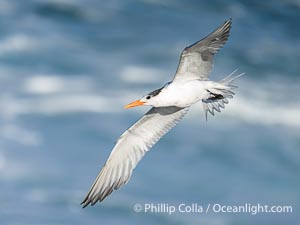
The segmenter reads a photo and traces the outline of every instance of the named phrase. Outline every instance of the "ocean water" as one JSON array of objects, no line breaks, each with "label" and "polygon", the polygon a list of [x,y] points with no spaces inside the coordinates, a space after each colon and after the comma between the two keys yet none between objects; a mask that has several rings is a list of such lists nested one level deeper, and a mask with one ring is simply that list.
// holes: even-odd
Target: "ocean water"
[{"label": "ocean water", "polygon": [[[49,0],[4,1],[0,2],[0,207],[0,225],[136,224],[204,224],[211,225],[298,224],[300,219],[300,99],[299,95],[300,25],[300,0],[257,1],[245,0],[219,1],[143,0],[139,1],[125,0],[100,1],[96,0]],[[221,114],[210,117],[206,123],[201,103],[194,105],[184,120],[161,140],[145,157],[137,167],[129,183],[111,195],[100,204],[82,209],[80,204],[110,152],[120,134],[147,111],[147,107],[125,110],[123,106],[170,81],[176,69],[181,49],[204,37],[228,18],[232,18],[233,24],[229,41],[215,57],[215,65],[210,79],[217,80],[237,69],[247,74],[236,81],[239,88],[235,97]],[[231,206],[247,205],[292,206],[293,212],[286,213],[262,213],[204,212],[176,212],[171,215],[167,212],[134,212],[134,204],[158,204],[172,206],[197,204],[204,207],[215,204]]]}]

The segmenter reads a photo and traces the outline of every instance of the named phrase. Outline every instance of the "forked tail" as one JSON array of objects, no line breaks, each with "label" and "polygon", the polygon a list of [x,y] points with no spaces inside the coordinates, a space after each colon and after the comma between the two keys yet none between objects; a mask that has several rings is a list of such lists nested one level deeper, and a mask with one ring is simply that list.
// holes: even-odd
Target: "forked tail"
[{"label": "forked tail", "polygon": [[221,112],[221,108],[225,108],[225,104],[227,104],[229,99],[233,98],[234,97],[232,96],[236,94],[232,90],[238,87],[232,84],[232,82],[237,78],[245,74],[246,73],[237,74],[239,75],[234,76],[237,70],[235,70],[230,74],[226,77],[218,82],[216,82],[213,86],[208,89],[207,90],[207,98],[203,99],[202,101],[206,119],[207,121],[207,117],[208,111],[211,115],[215,115],[215,111],[220,112]]}]

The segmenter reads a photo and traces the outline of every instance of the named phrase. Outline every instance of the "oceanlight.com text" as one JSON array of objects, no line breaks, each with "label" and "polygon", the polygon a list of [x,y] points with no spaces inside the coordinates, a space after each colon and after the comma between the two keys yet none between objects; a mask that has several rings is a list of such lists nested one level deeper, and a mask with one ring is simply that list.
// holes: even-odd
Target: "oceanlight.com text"
[{"label": "oceanlight.com text", "polygon": [[134,211],[138,213],[165,213],[171,215],[175,213],[217,213],[247,213],[253,215],[261,214],[266,213],[292,213],[293,209],[291,205],[271,205],[256,203],[258,204],[250,204],[248,203],[240,205],[228,205],[216,203],[203,205],[205,204],[193,203],[189,204],[181,203],[177,204],[159,203],[146,203],[140,204],[138,203],[133,206]]}]

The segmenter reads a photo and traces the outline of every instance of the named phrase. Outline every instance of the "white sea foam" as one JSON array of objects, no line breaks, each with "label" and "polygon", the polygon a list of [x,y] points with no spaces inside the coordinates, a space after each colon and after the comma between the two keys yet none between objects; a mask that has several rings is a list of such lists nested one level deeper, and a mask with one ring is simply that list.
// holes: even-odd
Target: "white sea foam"
[{"label": "white sea foam", "polygon": [[[9,97],[2,101],[0,104],[4,107],[1,113],[8,118],[12,118],[20,115],[33,114],[43,114],[47,115],[60,114],[74,113],[83,112],[116,112],[116,105],[120,105],[120,99],[116,98],[105,98],[101,96],[94,95],[88,94],[63,94],[65,95],[53,96],[49,96],[33,98],[26,98],[22,99],[14,97]],[[115,102],[115,104],[110,104],[111,102]]]},{"label": "white sea foam", "polygon": [[253,123],[257,123],[269,125],[278,125],[293,126],[300,127],[300,106],[288,103],[284,104],[279,104],[261,101],[256,99],[252,99],[248,97],[244,96],[240,96],[238,100],[231,102],[228,111],[228,115],[230,115],[245,121]]},{"label": "white sea foam", "polygon": [[66,78],[61,76],[55,75],[48,75],[50,74],[45,75],[41,74],[42,75],[37,75],[29,77],[29,78],[24,81],[23,90],[28,93],[33,94],[40,94],[45,95],[49,94],[62,93],[86,92],[92,89],[92,82],[88,79],[83,76],[78,76],[70,78]]},{"label": "white sea foam", "polygon": [[32,77],[28,80],[26,82],[24,86],[25,91],[29,92],[30,93],[45,94],[54,93],[63,90],[63,79],[59,77],[43,76],[34,76],[36,77]]},{"label": "white sea foam", "polygon": [[165,71],[157,69],[150,67],[145,67],[133,65],[130,65],[123,68],[120,73],[121,75],[121,77],[124,81],[132,83],[156,83],[160,81],[162,76],[167,73]]},{"label": "white sea foam", "polygon": [[34,40],[30,37],[26,35],[22,34],[15,34],[13,35],[8,37],[3,40],[1,40],[0,45],[0,55],[2,55],[17,52],[29,50],[32,50],[36,44]]}]

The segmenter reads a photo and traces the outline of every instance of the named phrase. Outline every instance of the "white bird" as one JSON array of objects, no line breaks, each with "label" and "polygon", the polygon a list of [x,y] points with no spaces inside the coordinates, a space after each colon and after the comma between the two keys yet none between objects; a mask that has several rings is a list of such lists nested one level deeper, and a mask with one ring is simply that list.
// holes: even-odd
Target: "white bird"
[{"label": "white bird", "polygon": [[233,76],[234,72],[225,78],[218,82],[210,81],[208,77],[212,68],[214,54],[224,45],[228,38],[231,26],[231,18],[206,37],[203,39],[185,48],[181,54],[180,61],[175,75],[172,81],[161,88],[151,92],[140,99],[125,106],[127,108],[143,105],[153,106],[144,116],[122,134],[117,141],[109,157],[90,189],[87,195],[81,204],[85,207],[90,204],[93,205],[97,202],[101,201],[115,190],[128,182],[136,166],[145,154],[153,145],[184,117],[191,105],[201,100],[204,108],[206,119],[208,112],[214,115],[214,110],[219,111],[228,103],[227,99],[232,98],[234,94],[233,89],[237,87],[231,84],[234,79],[242,75]]}]

